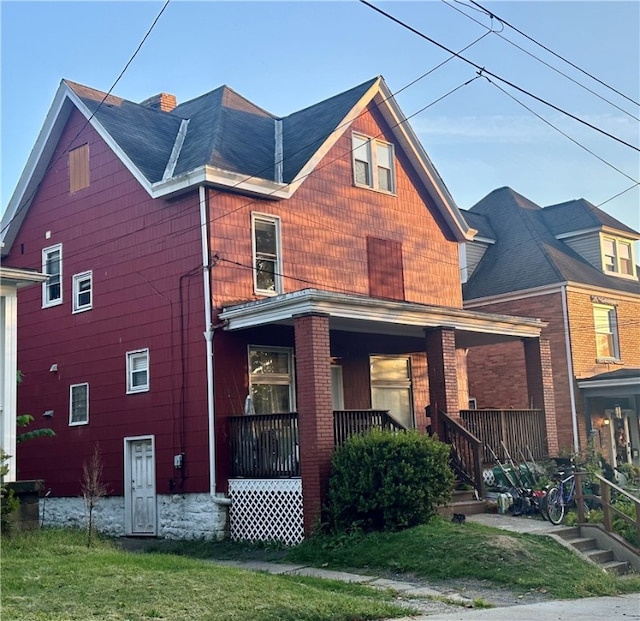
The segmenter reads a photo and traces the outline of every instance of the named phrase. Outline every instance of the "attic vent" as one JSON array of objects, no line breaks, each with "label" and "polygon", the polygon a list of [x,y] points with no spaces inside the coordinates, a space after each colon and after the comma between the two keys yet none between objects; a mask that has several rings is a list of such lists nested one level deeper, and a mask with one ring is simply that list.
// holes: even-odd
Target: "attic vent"
[{"label": "attic vent", "polygon": [[175,95],[167,93],[161,93],[148,98],[140,103],[142,105],[154,109],[158,109],[162,111],[169,112],[177,106],[177,100]]}]

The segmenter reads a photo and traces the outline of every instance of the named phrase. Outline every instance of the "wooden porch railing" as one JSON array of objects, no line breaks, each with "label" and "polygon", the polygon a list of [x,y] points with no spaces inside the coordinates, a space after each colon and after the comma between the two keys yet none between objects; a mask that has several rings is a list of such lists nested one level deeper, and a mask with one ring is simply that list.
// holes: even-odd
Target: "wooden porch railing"
[{"label": "wooden porch railing", "polygon": [[502,442],[514,460],[518,461],[532,457],[537,460],[545,458],[548,454],[546,438],[546,428],[544,411],[539,409],[525,410],[483,410],[460,410],[460,417],[465,427],[481,441],[483,447],[482,460],[483,464],[492,464],[494,460],[491,454],[487,449],[487,445],[493,449],[501,461],[506,461],[506,457]]},{"label": "wooden porch railing", "polygon": [[298,428],[298,413],[293,413],[234,416],[229,418],[229,430],[231,449],[231,478],[275,478],[300,476]]},{"label": "wooden porch railing", "polygon": [[438,414],[442,422],[444,430],[444,436],[443,441],[451,445],[451,465],[454,471],[461,480],[473,486],[477,491],[481,499],[484,497],[484,482],[482,468],[482,454],[481,441],[466,428],[443,412]]},{"label": "wooden porch railing", "polygon": [[333,412],[334,430],[334,443],[336,447],[341,445],[351,436],[363,433],[374,428],[379,429],[400,431],[406,428],[390,416],[388,410],[369,410],[339,410]]}]

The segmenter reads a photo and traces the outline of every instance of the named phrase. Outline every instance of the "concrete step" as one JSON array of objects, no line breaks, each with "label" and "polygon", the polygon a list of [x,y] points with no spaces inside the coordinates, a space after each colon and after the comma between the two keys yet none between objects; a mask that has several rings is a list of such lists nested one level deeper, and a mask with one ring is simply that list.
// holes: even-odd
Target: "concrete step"
[{"label": "concrete step", "polygon": [[594,538],[580,537],[576,537],[574,538],[566,538],[567,543],[578,550],[582,552],[587,552],[585,551],[596,549],[596,541]]},{"label": "concrete step", "polygon": [[452,517],[454,513],[456,514],[471,515],[484,513],[486,506],[484,500],[468,500],[466,501],[453,501],[445,505],[438,507],[437,513],[444,517]]},{"label": "concrete step", "polygon": [[585,551],[585,555],[591,560],[600,564],[603,564],[615,560],[612,550],[605,550],[596,548],[589,550]]},{"label": "concrete step", "polygon": [[629,564],[625,561],[619,561],[613,560],[601,564],[602,568],[609,573],[617,575],[623,575],[629,572],[630,569]]},{"label": "concrete step", "polygon": [[579,527],[561,527],[563,528],[558,528],[554,530],[554,534],[565,539],[580,538],[580,531]]}]

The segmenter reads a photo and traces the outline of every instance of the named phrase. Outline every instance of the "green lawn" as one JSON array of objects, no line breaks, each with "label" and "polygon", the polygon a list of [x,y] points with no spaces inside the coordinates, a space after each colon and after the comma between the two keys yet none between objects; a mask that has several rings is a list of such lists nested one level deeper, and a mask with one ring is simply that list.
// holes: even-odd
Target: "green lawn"
[{"label": "green lawn", "polygon": [[72,531],[47,530],[2,539],[2,583],[1,606],[3,621],[16,620],[81,620],[138,621],[155,619],[199,621],[220,620],[285,621],[360,620],[390,618],[407,614],[407,610],[392,605],[392,595],[362,586],[290,576],[275,576],[222,567],[202,560],[167,554],[144,554],[124,552],[111,543],[102,541],[87,550],[84,534]]}]

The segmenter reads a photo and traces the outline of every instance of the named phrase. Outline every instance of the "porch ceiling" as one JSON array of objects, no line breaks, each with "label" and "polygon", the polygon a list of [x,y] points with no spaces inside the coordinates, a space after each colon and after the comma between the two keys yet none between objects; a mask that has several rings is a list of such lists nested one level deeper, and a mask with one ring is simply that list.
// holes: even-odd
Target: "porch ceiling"
[{"label": "porch ceiling", "polygon": [[273,324],[293,325],[295,316],[312,313],[329,315],[330,329],[350,332],[371,333],[423,338],[425,329],[443,327],[454,328],[456,332],[456,346],[463,348],[523,338],[539,337],[541,330],[547,324],[538,319],[528,318],[465,310],[458,308],[432,306],[310,289],[306,289],[260,300],[225,307],[218,318],[226,324],[224,329],[232,331]]}]

